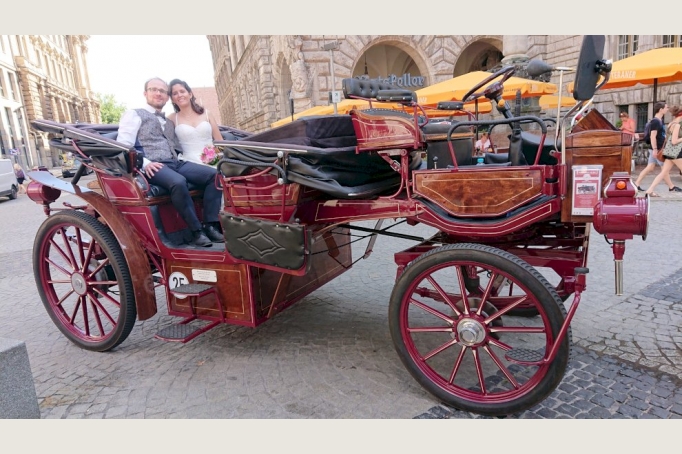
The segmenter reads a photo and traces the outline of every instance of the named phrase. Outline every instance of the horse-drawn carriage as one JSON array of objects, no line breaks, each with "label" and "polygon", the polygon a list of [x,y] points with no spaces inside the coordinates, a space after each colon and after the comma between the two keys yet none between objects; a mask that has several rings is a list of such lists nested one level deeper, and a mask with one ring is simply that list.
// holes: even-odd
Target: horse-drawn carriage
[{"label": "horse-drawn carriage", "polygon": [[[222,323],[255,327],[352,267],[351,231],[369,233],[368,257],[378,235],[402,236],[382,224],[388,220],[433,226],[438,233],[395,255],[396,281],[389,303],[389,328],[397,353],[409,372],[423,387],[443,402],[461,409],[495,416],[525,410],[547,397],[563,378],[571,350],[570,323],[584,290],[591,225],[613,243],[617,293],[622,292],[622,263],[625,240],[647,233],[649,199],[637,197],[629,175],[632,137],[617,130],[595,110],[573,126],[576,115],[598,88],[599,77],[608,78],[610,63],[602,60],[603,37],[586,36],[576,74],[575,98],[580,102],[558,121],[555,137],[548,137],[546,121],[533,116],[514,115],[501,97],[504,82],[515,68],[504,68],[473,88],[462,101],[486,96],[505,117],[498,120],[430,121],[412,92],[359,79],[343,80],[345,96],[402,104],[410,113],[379,108],[334,115],[304,118],[256,135],[226,130],[229,139],[215,142],[223,153],[216,180],[225,198],[220,218],[226,242],[203,249],[187,244],[190,233],[162,189],[149,184],[140,170],[140,154],[115,141],[116,127],[101,125],[67,125],[38,119],[33,126],[53,135],[53,145],[78,152],[84,165],[69,184],[43,172],[31,172],[30,198],[44,207],[47,218],[36,234],[33,259],[37,286],[49,315],[64,335],[83,349],[108,351],[126,340],[136,320],[146,320],[157,313],[156,288],[163,287],[169,313],[182,319],[155,335],[160,339],[185,342]],[[473,127],[510,127],[510,146],[507,154],[486,154],[481,166],[473,156]],[[598,193],[589,190],[591,214],[575,210],[574,178],[580,168],[598,167]],[[85,166],[96,171],[98,191],[77,185]],[[64,191],[83,199],[83,205],[51,206]],[[553,285],[538,269],[551,269],[560,279]],[[190,188],[199,217],[202,211],[200,192]],[[462,109],[462,102],[441,103],[439,109]],[[377,221],[372,229],[357,222]],[[562,304],[574,294],[569,310]],[[536,72],[553,68],[535,64]],[[534,123],[539,134],[525,129]]]}]

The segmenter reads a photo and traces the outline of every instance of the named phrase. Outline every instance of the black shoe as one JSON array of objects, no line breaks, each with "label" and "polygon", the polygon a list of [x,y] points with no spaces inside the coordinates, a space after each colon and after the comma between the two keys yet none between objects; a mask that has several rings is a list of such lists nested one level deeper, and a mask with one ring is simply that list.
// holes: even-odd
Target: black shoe
[{"label": "black shoe", "polygon": [[191,243],[193,245],[203,247],[208,247],[212,245],[211,241],[202,230],[200,230],[192,233],[193,235],[193,239]]},{"label": "black shoe", "polygon": [[212,242],[217,243],[224,243],[225,239],[223,235],[217,228],[209,224],[204,226],[204,231],[206,235]]},{"label": "black shoe", "polygon": [[645,192],[647,190],[640,188],[642,187],[637,186],[637,190],[641,192]]},{"label": "black shoe", "polygon": [[672,192],[682,192],[682,188],[675,186],[672,187],[674,188],[669,188],[669,191]]}]

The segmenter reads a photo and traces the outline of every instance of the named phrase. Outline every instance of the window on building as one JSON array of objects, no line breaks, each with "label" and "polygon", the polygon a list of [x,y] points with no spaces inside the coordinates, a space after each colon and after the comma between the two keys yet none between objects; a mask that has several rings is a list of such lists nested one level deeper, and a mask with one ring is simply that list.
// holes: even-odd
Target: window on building
[{"label": "window on building", "polygon": [[10,108],[6,107],[4,110],[4,117],[3,119],[6,126],[6,129],[9,135],[10,147],[12,148],[16,148],[16,144],[11,120],[12,116],[12,112]]},{"label": "window on building", "polygon": [[663,38],[662,47],[682,47],[682,35],[663,35]]},{"label": "window on building", "polygon": [[10,72],[11,73],[8,73],[9,78],[8,91],[10,94],[11,99],[18,101],[19,96],[19,92],[18,90],[16,77],[14,73]]},{"label": "window on building", "polygon": [[638,49],[638,35],[618,35],[618,60],[623,59],[631,56],[635,54]]},{"label": "window on building", "polygon": [[648,121],[648,104],[646,103],[635,104],[635,119],[636,123],[635,127],[636,132],[643,132],[646,124]]},{"label": "window on building", "polygon": [[4,87],[5,83],[4,72],[1,68],[0,70],[0,97],[5,97],[5,89]]}]

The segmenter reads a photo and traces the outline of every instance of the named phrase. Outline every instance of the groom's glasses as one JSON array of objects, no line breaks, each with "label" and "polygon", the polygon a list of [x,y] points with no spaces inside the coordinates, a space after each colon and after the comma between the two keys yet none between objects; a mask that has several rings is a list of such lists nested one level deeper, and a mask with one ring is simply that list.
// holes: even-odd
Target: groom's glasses
[{"label": "groom's glasses", "polygon": [[168,93],[168,91],[164,89],[154,88],[156,87],[151,87],[146,89],[148,90],[146,91],[153,93],[159,93],[163,95],[167,95]]}]

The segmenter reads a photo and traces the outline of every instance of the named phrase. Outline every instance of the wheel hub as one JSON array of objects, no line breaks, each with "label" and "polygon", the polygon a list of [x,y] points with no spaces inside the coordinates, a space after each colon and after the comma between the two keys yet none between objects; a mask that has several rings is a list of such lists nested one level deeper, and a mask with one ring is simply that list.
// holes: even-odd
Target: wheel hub
[{"label": "wheel hub", "polygon": [[484,325],[478,321],[470,318],[466,318],[457,323],[457,330],[458,338],[460,343],[466,346],[474,346],[483,342],[486,336],[486,330]]},{"label": "wheel hub", "polygon": [[80,273],[74,273],[71,277],[71,284],[74,291],[79,295],[85,295],[87,292],[87,282],[84,276]]}]

